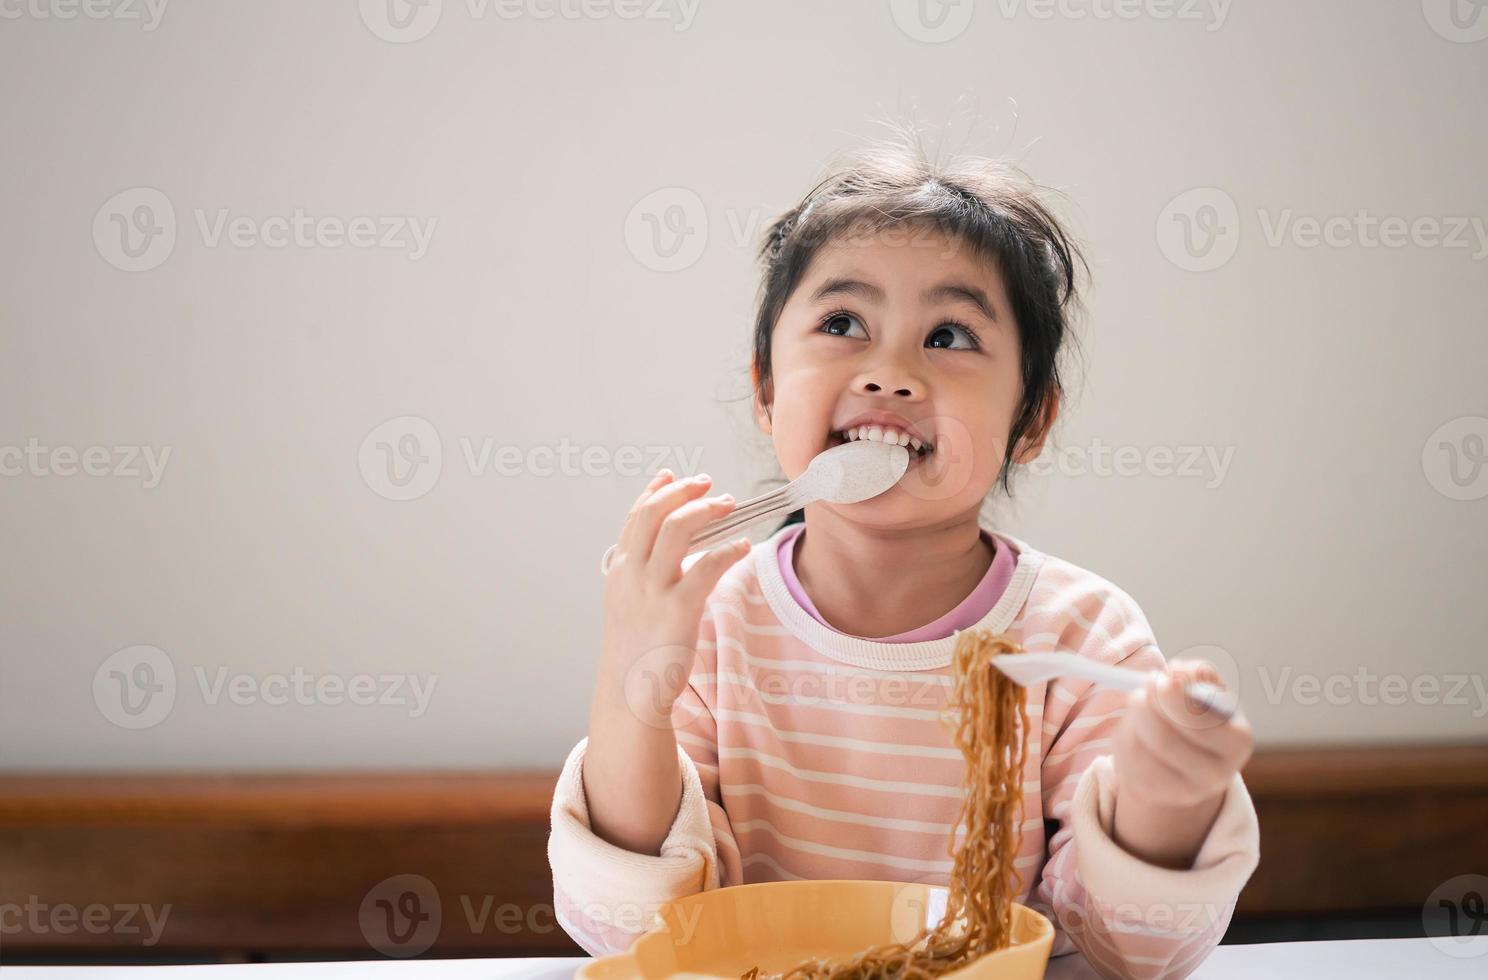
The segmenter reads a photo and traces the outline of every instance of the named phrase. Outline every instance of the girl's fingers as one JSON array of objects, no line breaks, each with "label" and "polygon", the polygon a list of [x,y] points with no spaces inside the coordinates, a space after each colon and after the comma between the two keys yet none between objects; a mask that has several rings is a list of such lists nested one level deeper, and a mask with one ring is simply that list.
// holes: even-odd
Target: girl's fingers
[{"label": "girl's fingers", "polygon": [[1199,680],[1199,672],[1181,672],[1176,676],[1157,675],[1150,682],[1150,694],[1155,722],[1163,727],[1165,738],[1191,746],[1202,755],[1236,767],[1248,758],[1251,735],[1248,722],[1238,714],[1229,719],[1193,701],[1183,690],[1183,685]]},{"label": "girl's fingers", "polygon": [[1171,787],[1183,787],[1183,792],[1196,798],[1180,802],[1196,802],[1198,798],[1210,795],[1227,782],[1231,768],[1227,763],[1188,741],[1174,736],[1171,729],[1148,700],[1149,690],[1138,696],[1139,703],[1127,719],[1131,727],[1130,737],[1143,757],[1143,764],[1161,774],[1160,778]]},{"label": "girl's fingers", "polygon": [[1183,679],[1186,683],[1205,682],[1221,689],[1226,689],[1225,682],[1213,664],[1204,660],[1183,659],[1169,662],[1166,666],[1167,672],[1173,677]]},{"label": "girl's fingers", "polygon": [[632,531],[641,508],[655,492],[675,478],[670,468],[663,468],[653,476],[630,507],[624,520],[616,542],[617,552],[627,551],[632,540]]},{"label": "girl's fingers", "polygon": [[648,559],[648,570],[658,583],[669,584],[676,581],[681,561],[687,553],[693,536],[710,522],[726,516],[734,505],[733,497],[727,494],[692,500],[675,509],[664,518]]},{"label": "girl's fingers", "polygon": [[1155,680],[1142,694],[1145,710],[1139,710],[1133,713],[1134,730],[1145,745],[1154,748],[1163,760],[1180,769],[1219,761],[1215,757],[1177,731],[1166,716],[1166,712],[1158,703],[1161,693],[1161,680]]},{"label": "girl's fingers", "polygon": [[1131,709],[1123,720],[1124,730],[1122,734],[1131,750],[1140,754],[1141,766],[1160,773],[1164,781],[1173,785],[1182,785],[1185,781],[1184,760],[1183,753],[1173,751],[1174,743],[1163,730],[1152,709],[1151,700],[1152,691],[1150,687],[1133,695]]},{"label": "girl's fingers", "polygon": [[667,515],[689,499],[705,493],[710,481],[705,474],[663,485],[638,504],[629,516],[622,532],[620,550],[624,551],[631,562],[642,565],[649,560],[660,525]]},{"label": "girl's fingers", "polygon": [[731,541],[714,547],[695,562],[684,575],[678,587],[690,601],[702,603],[712,591],[724,572],[752,551],[752,543],[746,538]]},{"label": "girl's fingers", "polygon": [[653,492],[665,483],[672,479],[673,475],[669,468],[663,468],[654,475],[641,494],[637,499],[636,506],[643,502]]},{"label": "girl's fingers", "polygon": [[1227,720],[1223,715],[1190,697],[1185,690],[1188,685],[1204,682],[1213,683],[1218,674],[1211,665],[1182,661],[1167,665],[1165,671],[1154,678],[1155,686],[1153,690],[1154,705],[1177,730],[1190,738],[1225,725]]}]

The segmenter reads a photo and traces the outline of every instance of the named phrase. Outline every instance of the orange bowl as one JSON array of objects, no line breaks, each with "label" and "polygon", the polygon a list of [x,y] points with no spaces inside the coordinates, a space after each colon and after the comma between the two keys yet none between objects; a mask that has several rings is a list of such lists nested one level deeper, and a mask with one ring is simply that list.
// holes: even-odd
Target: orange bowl
[{"label": "orange bowl", "polygon": [[[783,972],[807,959],[853,955],[880,944],[909,942],[922,927],[935,925],[942,917],[947,893],[945,886],[872,880],[797,880],[748,884],[707,891],[660,905],[654,927],[636,939],[627,951],[593,960],[576,971],[577,980],[657,980],[668,977],[737,978],[757,965],[762,973]],[[944,976],[973,980],[1039,980],[1043,977],[1055,933],[1050,920],[1020,903],[1013,908],[1013,943]]]}]

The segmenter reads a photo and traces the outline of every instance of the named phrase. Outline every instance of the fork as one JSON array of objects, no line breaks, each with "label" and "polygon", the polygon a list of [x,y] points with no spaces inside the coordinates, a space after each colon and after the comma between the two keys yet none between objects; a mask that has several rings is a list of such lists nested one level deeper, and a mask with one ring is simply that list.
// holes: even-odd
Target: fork
[{"label": "fork", "polygon": [[[1063,676],[1076,677],[1090,681],[1098,686],[1129,692],[1142,689],[1149,672],[1107,665],[1073,653],[1057,652],[1030,653],[993,655],[989,662],[1021,686],[1028,687]],[[1198,681],[1184,685],[1184,694],[1225,719],[1231,719],[1238,708],[1238,702],[1234,695],[1208,682]]]}]

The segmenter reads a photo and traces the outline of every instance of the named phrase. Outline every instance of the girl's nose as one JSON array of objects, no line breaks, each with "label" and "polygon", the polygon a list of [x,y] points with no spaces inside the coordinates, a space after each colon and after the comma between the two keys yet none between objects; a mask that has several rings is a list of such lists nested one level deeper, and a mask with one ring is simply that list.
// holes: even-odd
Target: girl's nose
[{"label": "girl's nose", "polygon": [[923,386],[907,372],[891,368],[884,368],[866,372],[858,378],[855,388],[861,392],[875,394],[887,391],[894,395],[905,398],[918,398],[923,396]]}]

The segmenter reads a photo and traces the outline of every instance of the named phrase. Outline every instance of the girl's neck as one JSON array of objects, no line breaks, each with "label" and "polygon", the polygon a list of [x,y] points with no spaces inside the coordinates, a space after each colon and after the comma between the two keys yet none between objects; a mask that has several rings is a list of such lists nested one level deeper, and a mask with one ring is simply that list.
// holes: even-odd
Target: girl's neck
[{"label": "girl's neck", "polygon": [[974,513],[936,527],[886,531],[862,528],[814,505],[808,505],[809,531],[804,528],[794,545],[794,574],[824,619],[842,633],[869,638],[893,636],[927,624],[956,607],[984,577],[993,559],[993,549],[984,541]]}]

